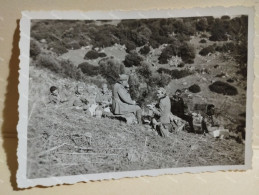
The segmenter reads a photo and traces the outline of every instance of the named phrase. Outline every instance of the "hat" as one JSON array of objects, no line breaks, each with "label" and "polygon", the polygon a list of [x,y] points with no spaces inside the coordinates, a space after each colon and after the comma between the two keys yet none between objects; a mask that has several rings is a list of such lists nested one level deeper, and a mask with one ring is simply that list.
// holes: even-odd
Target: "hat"
[{"label": "hat", "polygon": [[120,76],[119,74],[119,81],[127,81],[129,77],[127,77],[129,76],[125,74],[121,74]]}]

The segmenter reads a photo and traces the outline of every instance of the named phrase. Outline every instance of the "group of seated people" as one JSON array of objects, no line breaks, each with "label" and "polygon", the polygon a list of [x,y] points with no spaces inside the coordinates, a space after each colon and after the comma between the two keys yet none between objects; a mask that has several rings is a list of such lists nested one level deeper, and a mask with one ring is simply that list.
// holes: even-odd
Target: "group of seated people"
[{"label": "group of seated people", "polygon": [[[132,100],[131,96],[129,92],[128,75],[124,74],[120,75],[118,80],[113,87],[112,92],[108,89],[107,84],[103,84],[102,89],[99,93],[96,94],[95,101],[94,105],[89,103],[83,92],[85,86],[82,84],[77,85],[74,97],[70,100],[75,108],[80,109],[86,111],[89,115],[99,117],[111,114],[114,115],[125,115],[133,113],[136,117],[138,124],[142,125],[143,121],[142,114],[142,110],[136,101]],[[164,88],[158,88],[156,92],[157,98],[157,104],[151,104],[146,106],[152,113],[152,118],[149,123],[157,130],[162,137],[167,137],[172,130],[174,124],[178,125],[177,122],[179,119],[189,125],[188,132],[195,132],[192,115],[185,114],[184,109],[185,107],[183,99],[181,96],[181,90],[176,90],[175,94],[170,99]],[[50,94],[49,98],[50,102],[55,104],[65,102],[60,98],[58,88],[53,85],[50,89]],[[208,132],[204,118],[201,123],[204,133]]]}]

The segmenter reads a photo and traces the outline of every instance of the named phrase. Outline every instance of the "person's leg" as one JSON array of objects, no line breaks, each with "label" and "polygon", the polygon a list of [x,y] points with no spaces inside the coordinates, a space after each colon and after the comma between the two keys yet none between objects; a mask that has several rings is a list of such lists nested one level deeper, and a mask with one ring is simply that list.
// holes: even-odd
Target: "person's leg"
[{"label": "person's leg", "polygon": [[190,132],[195,132],[193,124],[193,120],[192,116],[186,115],[184,115],[179,118],[181,118],[189,123],[190,128]]},{"label": "person's leg", "polygon": [[207,133],[208,133],[208,131],[206,123],[203,119],[201,123],[202,127],[202,130],[204,134]]},{"label": "person's leg", "polygon": [[168,137],[169,135],[168,124],[160,124],[160,132],[163,138],[164,137]]}]

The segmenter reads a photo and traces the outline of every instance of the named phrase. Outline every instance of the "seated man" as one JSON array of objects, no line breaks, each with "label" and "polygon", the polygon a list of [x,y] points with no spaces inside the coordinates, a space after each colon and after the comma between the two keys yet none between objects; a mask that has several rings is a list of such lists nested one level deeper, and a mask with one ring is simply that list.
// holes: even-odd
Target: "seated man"
[{"label": "seated man", "polygon": [[190,132],[194,132],[193,121],[193,120],[192,116],[188,115],[187,116],[184,112],[184,105],[185,107],[183,99],[181,96],[181,90],[177,89],[174,96],[171,99],[171,110],[172,114],[173,114],[184,120],[188,122],[190,127]]},{"label": "seated man", "polygon": [[170,120],[171,110],[170,112],[171,107],[171,103],[169,98],[166,93],[166,90],[163,88],[159,88],[157,91],[157,96],[159,100],[158,106],[157,106],[158,108],[151,106],[148,107],[158,116],[158,120],[154,119],[152,121],[155,126],[158,125],[159,127],[160,133],[162,137],[167,137],[169,132],[171,128]]},{"label": "seated man", "polygon": [[113,114],[118,115],[124,114],[133,113],[136,115],[138,123],[141,124],[142,124],[141,114],[142,112],[141,108],[137,105],[136,106],[136,102],[132,100],[130,95],[127,89],[128,89],[128,76],[124,74],[122,74],[119,79],[117,83],[114,85],[112,93],[112,110]]},{"label": "seated man", "polygon": [[56,86],[51,86],[50,89],[50,93],[48,99],[49,97],[49,103],[56,104],[62,103],[67,101],[65,100],[60,97],[59,90]]},{"label": "seated man", "polygon": [[85,111],[89,108],[88,101],[85,96],[84,93],[84,86],[83,84],[79,84],[76,86],[75,95],[71,100],[72,104],[72,106],[77,110],[81,110]]}]

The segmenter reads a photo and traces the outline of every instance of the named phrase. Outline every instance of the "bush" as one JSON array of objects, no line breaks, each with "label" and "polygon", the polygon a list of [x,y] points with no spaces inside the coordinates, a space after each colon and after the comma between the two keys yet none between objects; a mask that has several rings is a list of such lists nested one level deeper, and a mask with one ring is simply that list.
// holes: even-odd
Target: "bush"
[{"label": "bush", "polygon": [[150,47],[146,45],[140,49],[140,53],[143,55],[147,55],[150,51]]},{"label": "bush", "polygon": [[188,88],[190,92],[195,93],[197,93],[201,91],[200,87],[198,86],[200,85],[195,84],[193,85],[192,85]]},{"label": "bush", "polygon": [[89,50],[91,51],[87,52],[84,58],[85,59],[89,60],[92,59],[96,59],[100,57],[106,57],[106,54],[104,53],[100,53],[94,50]]},{"label": "bush", "polygon": [[142,57],[140,56],[135,52],[131,53],[127,55],[126,56],[124,62],[125,66],[128,67],[136,66],[140,66],[142,61],[143,61]]},{"label": "bush", "polygon": [[200,31],[204,31],[207,30],[208,26],[208,23],[207,18],[201,18],[197,21],[196,25],[196,29]]},{"label": "bush", "polygon": [[202,39],[198,42],[201,43],[205,43],[208,42],[204,39]]},{"label": "bush", "polygon": [[163,68],[159,68],[157,71],[158,73],[170,75],[171,77],[171,79],[178,79],[188,76],[192,74],[192,72],[186,69],[184,70],[179,70],[175,69],[171,70]]},{"label": "bush", "polygon": [[213,92],[225,95],[231,95],[229,96],[237,95],[238,93],[237,89],[233,86],[232,86],[227,83],[221,81],[217,81],[215,82],[209,86],[209,89]]},{"label": "bush", "polygon": [[82,71],[75,66],[68,60],[64,60],[60,61],[61,68],[60,71],[59,71],[62,77],[66,78],[68,77],[78,81],[80,80],[83,81],[84,79],[84,75]]},{"label": "bush", "polygon": [[184,44],[180,47],[180,51],[179,56],[183,59],[181,60],[185,63],[191,64],[194,63],[195,55],[195,49],[191,44],[187,43],[182,43]]},{"label": "bush", "polygon": [[209,39],[212,41],[226,41],[227,39],[226,33],[227,33],[229,27],[229,23],[219,19],[216,19],[214,23],[211,28],[211,37]]},{"label": "bush", "polygon": [[142,62],[140,67],[136,70],[137,73],[143,77],[143,78],[148,79],[151,77],[152,73],[151,68],[150,70],[150,65],[146,62]]},{"label": "bush", "polygon": [[181,53],[179,53],[179,49],[181,45],[181,43],[177,41],[173,44],[171,44],[164,48],[161,53],[158,59],[160,64],[167,64],[169,59],[173,56],[175,56]]},{"label": "bush", "polygon": [[200,55],[205,56],[209,54],[210,53],[214,53],[215,51],[215,49],[213,45],[206,47],[202,49],[199,53]]},{"label": "bush", "polygon": [[64,45],[56,43],[57,42],[51,42],[48,47],[50,49],[57,54],[60,55],[65,53],[68,52],[68,51]]},{"label": "bush", "polygon": [[227,82],[232,83],[234,82],[234,80],[230,78],[231,79],[227,79]]},{"label": "bush", "polygon": [[207,35],[203,33],[203,34],[200,35],[200,38],[208,38],[208,36]]},{"label": "bush", "polygon": [[164,87],[169,84],[169,83],[171,80],[171,79],[170,75],[162,74],[155,73],[153,74],[152,74],[148,82],[148,85],[153,88],[154,87]]},{"label": "bush", "polygon": [[230,42],[231,43],[226,43],[221,46],[217,46],[215,50],[221,52],[229,52],[227,51],[233,52],[236,48],[237,47],[234,43]]},{"label": "bush", "polygon": [[42,68],[46,68],[52,71],[58,73],[61,68],[59,62],[51,55],[44,54],[40,54],[37,59],[35,64],[37,64],[35,65]]},{"label": "bush", "polygon": [[186,65],[182,62],[177,66],[180,68],[184,67]]},{"label": "bush", "polygon": [[39,43],[33,40],[31,40],[30,43],[30,57],[34,58],[35,59],[41,52],[40,46]]},{"label": "bush", "polygon": [[123,64],[112,58],[105,58],[101,60],[100,60],[99,64],[100,68],[100,72],[107,81],[109,85],[113,85],[118,79],[120,74],[123,74],[125,72],[125,68]]},{"label": "bush", "polygon": [[171,75],[172,79],[178,79],[183,78],[192,74],[192,72],[188,70],[181,70],[173,69],[175,70],[171,70]]},{"label": "bush", "polygon": [[95,76],[99,74],[100,73],[100,69],[99,66],[95,66],[91,64],[88,63],[88,62],[84,62],[80,64],[79,63],[78,67],[83,73],[89,76]]},{"label": "bush", "polygon": [[133,50],[137,49],[136,48],[136,46],[134,42],[130,42],[128,40],[125,44],[126,48],[126,52],[129,53]]},{"label": "bush", "polygon": [[72,41],[64,44],[67,49],[80,49],[81,48],[81,44],[80,46],[79,42],[75,41]]}]

